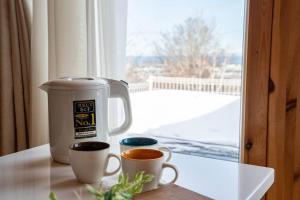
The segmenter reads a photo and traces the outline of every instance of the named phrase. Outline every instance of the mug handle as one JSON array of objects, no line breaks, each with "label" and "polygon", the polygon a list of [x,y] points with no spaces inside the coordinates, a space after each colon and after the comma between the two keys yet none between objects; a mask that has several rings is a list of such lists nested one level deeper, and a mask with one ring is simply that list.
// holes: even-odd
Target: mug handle
[{"label": "mug handle", "polygon": [[170,184],[175,183],[178,178],[178,170],[176,166],[172,164],[168,163],[163,163],[162,170],[165,168],[169,168],[173,169],[175,173],[175,177],[171,181],[167,183],[163,183],[159,182],[158,185],[161,186],[169,185]]},{"label": "mug handle", "polygon": [[[120,156],[115,155],[117,154],[109,153],[108,155],[105,169],[104,176],[110,176],[115,174],[120,170],[121,166],[121,161],[119,157]],[[116,169],[111,172],[109,172],[107,171],[108,165],[110,158],[111,158],[113,157],[117,159],[119,164],[118,165],[117,169]]]},{"label": "mug handle", "polygon": [[164,151],[168,152],[168,155],[165,161],[167,162],[170,161],[171,157],[172,159],[172,151],[167,147],[159,147],[158,149],[162,151]]}]

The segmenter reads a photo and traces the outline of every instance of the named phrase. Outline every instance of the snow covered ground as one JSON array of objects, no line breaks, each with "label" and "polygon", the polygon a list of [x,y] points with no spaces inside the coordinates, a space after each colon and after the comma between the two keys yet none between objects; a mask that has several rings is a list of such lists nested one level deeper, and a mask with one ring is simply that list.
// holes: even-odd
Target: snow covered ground
[{"label": "snow covered ground", "polygon": [[133,93],[131,95],[133,118],[133,123],[127,134],[140,134],[155,137],[162,143],[166,145],[176,152],[227,160],[238,161],[239,140],[240,128],[240,96],[235,96],[223,95],[201,92],[173,90],[156,90],[152,91]]}]

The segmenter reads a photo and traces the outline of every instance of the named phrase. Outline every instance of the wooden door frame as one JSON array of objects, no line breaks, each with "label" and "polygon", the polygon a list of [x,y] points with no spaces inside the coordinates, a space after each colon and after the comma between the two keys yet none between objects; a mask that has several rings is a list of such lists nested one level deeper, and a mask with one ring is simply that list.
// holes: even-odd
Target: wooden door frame
[{"label": "wooden door frame", "polygon": [[263,166],[267,165],[268,112],[269,96],[269,90],[272,86],[269,82],[270,73],[271,55],[272,32],[273,8],[274,0],[248,0],[246,15],[247,16],[246,25],[244,63],[245,68],[244,72],[243,113],[243,121],[241,145],[241,162]]}]

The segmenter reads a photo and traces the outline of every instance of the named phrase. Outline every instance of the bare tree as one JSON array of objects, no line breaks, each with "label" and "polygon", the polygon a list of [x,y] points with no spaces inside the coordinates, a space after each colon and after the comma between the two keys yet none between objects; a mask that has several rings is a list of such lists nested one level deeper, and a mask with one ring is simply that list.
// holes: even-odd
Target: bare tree
[{"label": "bare tree", "polygon": [[214,35],[215,29],[214,23],[209,24],[200,16],[196,17],[191,17],[185,20],[183,24],[175,25],[171,32],[161,33],[161,40],[155,42],[155,52],[158,56],[162,58],[164,63],[165,74],[171,76],[181,76],[198,77],[207,78],[212,76],[215,64],[209,56],[218,49],[218,43]]},{"label": "bare tree", "polygon": [[143,82],[147,79],[149,75],[138,70],[139,68],[139,67],[133,64],[130,63],[126,65],[126,72],[125,76],[127,81],[131,83]]}]

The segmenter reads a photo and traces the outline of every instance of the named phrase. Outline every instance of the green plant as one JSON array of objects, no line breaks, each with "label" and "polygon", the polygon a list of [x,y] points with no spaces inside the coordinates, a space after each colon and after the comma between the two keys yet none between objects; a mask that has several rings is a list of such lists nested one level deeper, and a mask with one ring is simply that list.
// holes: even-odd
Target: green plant
[{"label": "green plant", "polygon": [[49,200],[57,200],[57,198],[55,194],[56,193],[51,192],[49,195]]},{"label": "green plant", "polygon": [[[96,200],[130,200],[132,199],[134,195],[141,193],[143,189],[143,185],[153,180],[154,175],[145,174],[142,170],[142,172],[137,173],[134,178],[130,183],[128,175],[120,174],[118,179],[118,183],[111,187],[110,190],[106,191],[102,191],[102,189],[97,190],[93,187],[89,185],[86,186],[87,190],[94,196]],[[57,200],[56,196],[52,191],[49,196],[49,200]]]}]

